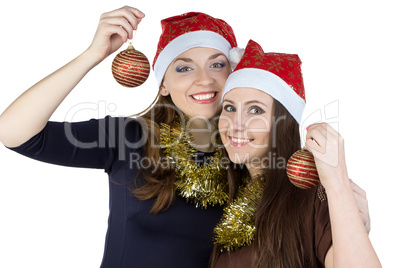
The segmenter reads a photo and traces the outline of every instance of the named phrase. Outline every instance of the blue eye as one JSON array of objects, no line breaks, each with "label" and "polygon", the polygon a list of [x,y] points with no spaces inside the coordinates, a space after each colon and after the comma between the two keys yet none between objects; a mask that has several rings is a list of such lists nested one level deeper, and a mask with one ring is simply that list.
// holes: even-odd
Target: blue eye
[{"label": "blue eye", "polygon": [[229,112],[235,112],[236,110],[234,106],[232,105],[226,105],[222,108],[226,111]]},{"label": "blue eye", "polygon": [[251,112],[253,114],[259,114],[264,113],[264,110],[259,107],[255,106],[253,108],[252,106],[249,110],[249,112]]},{"label": "blue eye", "polygon": [[227,65],[226,64],[225,62],[218,62],[214,63],[210,66],[213,68],[223,68]]},{"label": "blue eye", "polygon": [[175,68],[176,72],[187,72],[192,70],[190,67],[186,66],[179,66]]}]

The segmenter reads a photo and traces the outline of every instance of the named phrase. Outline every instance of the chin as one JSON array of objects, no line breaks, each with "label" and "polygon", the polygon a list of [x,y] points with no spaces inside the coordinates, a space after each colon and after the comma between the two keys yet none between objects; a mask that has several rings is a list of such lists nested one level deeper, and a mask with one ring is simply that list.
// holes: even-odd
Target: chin
[{"label": "chin", "polygon": [[249,158],[249,155],[245,153],[237,152],[235,152],[227,148],[226,148],[229,157],[232,162],[236,164],[243,164],[247,162],[247,158]]}]

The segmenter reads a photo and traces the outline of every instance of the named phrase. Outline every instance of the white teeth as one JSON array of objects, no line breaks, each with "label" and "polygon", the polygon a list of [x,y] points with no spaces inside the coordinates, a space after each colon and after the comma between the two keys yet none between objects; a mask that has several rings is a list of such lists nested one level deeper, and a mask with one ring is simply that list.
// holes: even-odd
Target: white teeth
[{"label": "white teeth", "polygon": [[231,137],[231,140],[236,143],[240,143],[251,142],[251,140],[249,139],[242,139]]},{"label": "white teeth", "polygon": [[193,98],[197,100],[208,100],[214,98],[216,95],[216,93],[209,93],[211,94],[197,95],[192,95]]}]

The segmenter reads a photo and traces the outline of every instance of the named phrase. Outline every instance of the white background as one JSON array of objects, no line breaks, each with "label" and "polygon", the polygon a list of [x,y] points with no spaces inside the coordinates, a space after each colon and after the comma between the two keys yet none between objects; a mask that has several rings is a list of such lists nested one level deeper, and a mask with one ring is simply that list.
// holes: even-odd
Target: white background
[{"label": "white background", "polygon": [[[141,0],[133,2],[117,1],[76,1],[23,0],[1,3],[0,30],[0,112],[29,87],[83,52],[91,42],[101,14],[128,4],[142,10],[146,15],[135,37],[134,46],[152,61],[160,33],[160,19],[190,11],[201,11],[226,20],[234,29],[240,46],[244,47],[249,39],[257,40],[267,52],[298,53],[302,61],[307,100],[302,130],[310,123],[319,120],[333,123],[345,139],[349,174],[367,192],[372,222],[370,237],[384,267],[397,267],[400,261],[401,243],[400,189],[401,185],[400,156],[402,151],[400,134],[397,128],[401,119],[400,104],[402,76],[401,8],[397,0],[369,1],[244,1],[236,5],[233,1],[163,1]],[[102,258],[108,213],[108,180],[103,171],[60,167],[37,162],[18,155],[0,146],[0,267],[99,267]],[[127,90],[115,82],[111,73],[111,63],[115,55],[111,56],[91,71],[61,105],[51,119],[59,121],[68,120],[76,121],[102,117],[108,114],[115,116],[135,114],[151,103],[157,91],[153,73],[142,87]]]}]

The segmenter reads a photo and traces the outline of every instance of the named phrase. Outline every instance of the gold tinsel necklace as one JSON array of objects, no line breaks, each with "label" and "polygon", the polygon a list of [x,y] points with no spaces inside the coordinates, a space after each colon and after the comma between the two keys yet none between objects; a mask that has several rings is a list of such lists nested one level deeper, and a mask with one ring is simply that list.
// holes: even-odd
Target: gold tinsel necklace
[{"label": "gold tinsel necklace", "polygon": [[182,126],[180,118],[177,115],[175,119],[170,125],[161,123],[160,130],[160,143],[166,156],[175,166],[176,180],[175,184],[178,195],[186,198],[187,200],[195,203],[197,207],[207,208],[208,205],[224,205],[228,199],[228,185],[226,175],[226,168],[222,159],[222,152],[223,148],[216,147],[214,154],[202,163],[196,162],[197,150],[191,146],[192,136],[184,126]]},{"label": "gold tinsel necklace", "polygon": [[228,206],[224,208],[224,213],[221,220],[214,230],[215,234],[215,242],[220,248],[221,252],[236,250],[246,245],[250,245],[254,238],[255,234],[255,216],[260,199],[261,199],[264,187],[264,181],[263,177],[258,177],[252,181],[248,178],[244,180],[243,184],[239,189],[237,196]]}]

